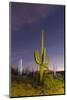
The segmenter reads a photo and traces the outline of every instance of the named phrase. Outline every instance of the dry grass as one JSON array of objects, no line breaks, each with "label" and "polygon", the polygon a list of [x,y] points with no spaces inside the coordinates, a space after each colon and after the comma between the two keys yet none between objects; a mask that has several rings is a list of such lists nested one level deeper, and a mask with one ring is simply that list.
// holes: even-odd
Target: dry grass
[{"label": "dry grass", "polygon": [[62,79],[61,81],[60,78],[56,78],[52,76],[47,74],[47,75],[44,76],[44,86],[42,87],[35,83],[36,82],[31,80],[33,79],[28,79],[28,77],[27,77],[23,79],[23,77],[19,80],[17,80],[13,79],[12,82],[11,88],[11,92],[10,96],[12,97],[21,96],[31,96],[46,95],[53,95],[60,94],[64,94],[64,80]]}]

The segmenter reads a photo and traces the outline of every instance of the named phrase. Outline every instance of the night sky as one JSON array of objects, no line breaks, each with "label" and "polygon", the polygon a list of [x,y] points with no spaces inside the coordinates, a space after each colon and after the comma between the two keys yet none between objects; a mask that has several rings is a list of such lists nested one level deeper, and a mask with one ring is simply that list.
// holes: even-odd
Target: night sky
[{"label": "night sky", "polygon": [[31,66],[32,62],[34,65],[34,67],[36,67],[36,63],[34,59],[34,52],[38,47],[39,53],[41,49],[41,33],[43,29],[45,37],[44,35],[45,40],[44,42],[44,46],[47,50],[47,58],[50,57],[51,59],[51,65],[50,63],[49,67],[53,66],[57,66],[57,68],[62,69],[63,69],[64,65],[64,6],[55,5],[37,4],[32,4],[18,3],[12,2],[11,4],[10,2],[11,12],[11,61],[12,65],[17,65],[20,59],[22,58],[23,63],[23,67],[27,67]]}]

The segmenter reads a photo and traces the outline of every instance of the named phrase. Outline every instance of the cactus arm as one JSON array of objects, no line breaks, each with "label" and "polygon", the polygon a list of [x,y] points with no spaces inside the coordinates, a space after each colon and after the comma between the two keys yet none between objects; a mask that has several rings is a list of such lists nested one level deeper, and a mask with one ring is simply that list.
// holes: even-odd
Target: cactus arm
[{"label": "cactus arm", "polygon": [[51,60],[49,56],[48,59],[47,65],[51,63]]},{"label": "cactus arm", "polygon": [[34,53],[34,57],[37,64],[41,64],[41,61],[39,55],[38,48]]}]

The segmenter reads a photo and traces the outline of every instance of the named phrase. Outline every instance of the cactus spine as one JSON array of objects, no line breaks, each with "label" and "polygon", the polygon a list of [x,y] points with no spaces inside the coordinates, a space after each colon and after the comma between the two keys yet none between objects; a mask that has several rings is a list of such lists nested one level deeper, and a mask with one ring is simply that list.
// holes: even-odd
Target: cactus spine
[{"label": "cactus spine", "polygon": [[41,47],[41,55],[39,55],[38,49],[34,52],[34,56],[36,63],[40,65],[40,80],[41,82],[43,78],[43,74],[44,70],[47,70],[48,68],[48,63],[46,61],[46,48],[44,48],[44,32],[42,30],[42,34]]}]

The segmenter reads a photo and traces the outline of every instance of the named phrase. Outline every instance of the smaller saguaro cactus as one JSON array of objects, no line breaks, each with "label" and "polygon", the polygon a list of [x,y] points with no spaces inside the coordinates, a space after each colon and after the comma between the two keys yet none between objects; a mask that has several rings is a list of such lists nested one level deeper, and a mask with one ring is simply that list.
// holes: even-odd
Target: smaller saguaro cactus
[{"label": "smaller saguaro cactus", "polygon": [[22,75],[22,69],[23,71],[22,66],[22,59],[19,60],[18,69],[18,74]]},{"label": "smaller saguaro cactus", "polygon": [[53,69],[55,78],[57,76],[56,71],[57,71],[57,67],[55,65]]},{"label": "smaller saguaro cactus", "polygon": [[44,70],[47,70],[48,68],[49,60],[47,63],[46,60],[46,48],[44,48],[44,31],[42,31],[42,38],[41,42],[42,40],[41,49],[41,55],[39,55],[38,49],[34,52],[34,56],[36,63],[40,65],[40,80],[41,82],[43,78],[43,74]]}]

